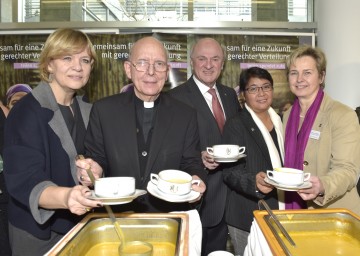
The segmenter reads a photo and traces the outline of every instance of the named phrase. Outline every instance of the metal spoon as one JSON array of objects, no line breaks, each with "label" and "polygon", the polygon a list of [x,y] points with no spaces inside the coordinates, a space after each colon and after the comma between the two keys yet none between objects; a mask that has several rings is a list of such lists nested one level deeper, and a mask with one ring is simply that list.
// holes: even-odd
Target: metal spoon
[{"label": "metal spoon", "polygon": [[[114,225],[115,230],[121,242],[121,247],[124,243],[125,245],[125,237],[120,227],[110,206],[108,205],[103,205],[105,208],[110,218],[110,219]],[[93,185],[94,187],[95,185],[95,178],[91,170],[91,167],[90,167],[86,169],[86,171]],[[77,159],[85,159],[83,155],[79,155],[78,154]]]}]

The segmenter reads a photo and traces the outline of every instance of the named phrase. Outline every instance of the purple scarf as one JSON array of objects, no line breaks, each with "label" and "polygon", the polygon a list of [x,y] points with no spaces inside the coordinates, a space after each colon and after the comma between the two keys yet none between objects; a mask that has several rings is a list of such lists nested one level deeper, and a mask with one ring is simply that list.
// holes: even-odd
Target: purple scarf
[{"label": "purple scarf", "polygon": [[[307,112],[302,125],[298,133],[299,122],[300,118],[300,109],[299,100],[296,98],[292,107],[289,118],[287,124],[285,134],[285,161],[284,166],[286,167],[298,169],[303,171],[303,166],[304,154],[305,150],[312,127],[320,107],[324,94],[323,90],[319,89],[318,93],[314,101]],[[285,191],[285,209],[303,209],[307,208],[306,202],[295,192]]]}]

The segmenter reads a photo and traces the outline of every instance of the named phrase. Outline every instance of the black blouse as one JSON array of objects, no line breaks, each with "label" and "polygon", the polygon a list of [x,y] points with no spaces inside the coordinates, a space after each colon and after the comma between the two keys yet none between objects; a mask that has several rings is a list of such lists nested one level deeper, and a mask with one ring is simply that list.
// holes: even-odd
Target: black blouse
[{"label": "black blouse", "polygon": [[86,130],[84,122],[81,113],[79,105],[75,97],[73,101],[70,106],[66,106],[58,104],[66,124],[71,136],[78,154],[84,154],[84,140],[86,132]]}]

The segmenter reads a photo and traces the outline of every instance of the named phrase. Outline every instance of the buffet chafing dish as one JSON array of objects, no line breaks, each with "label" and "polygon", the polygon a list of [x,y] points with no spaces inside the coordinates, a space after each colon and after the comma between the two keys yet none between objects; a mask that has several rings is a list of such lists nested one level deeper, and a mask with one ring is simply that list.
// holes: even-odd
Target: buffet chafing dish
[{"label": "buffet chafing dish", "polygon": [[277,210],[273,211],[279,221],[289,234],[294,241],[296,246],[291,245],[269,214],[265,211],[254,211],[255,218],[273,254],[277,256],[288,255],[298,256],[307,255],[360,255],[360,217],[348,210],[344,209],[318,209],[314,210],[308,209],[306,210],[285,210],[281,211]]},{"label": "buffet chafing dish", "polygon": [[[115,216],[125,236],[126,241],[139,241],[148,242],[153,245],[153,255],[160,256],[177,256],[188,255],[188,233],[189,223],[187,213],[141,214],[130,214],[120,213]],[[92,213],[87,216],[69,232],[65,235],[63,239],[49,251],[47,255],[79,255],[90,256],[95,255],[99,256],[104,255],[108,256],[115,255],[119,255],[118,250],[120,242],[113,225],[107,214],[97,213]]]}]

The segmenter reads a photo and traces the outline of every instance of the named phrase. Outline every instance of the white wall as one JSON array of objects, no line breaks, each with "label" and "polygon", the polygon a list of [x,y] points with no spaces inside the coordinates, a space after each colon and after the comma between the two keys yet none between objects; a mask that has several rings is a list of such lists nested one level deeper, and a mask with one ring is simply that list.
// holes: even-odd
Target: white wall
[{"label": "white wall", "polygon": [[360,32],[359,28],[360,24],[360,0],[315,0],[315,20],[318,24],[317,45],[324,50],[328,60],[325,90],[332,98],[338,100],[354,109],[360,105]]}]

